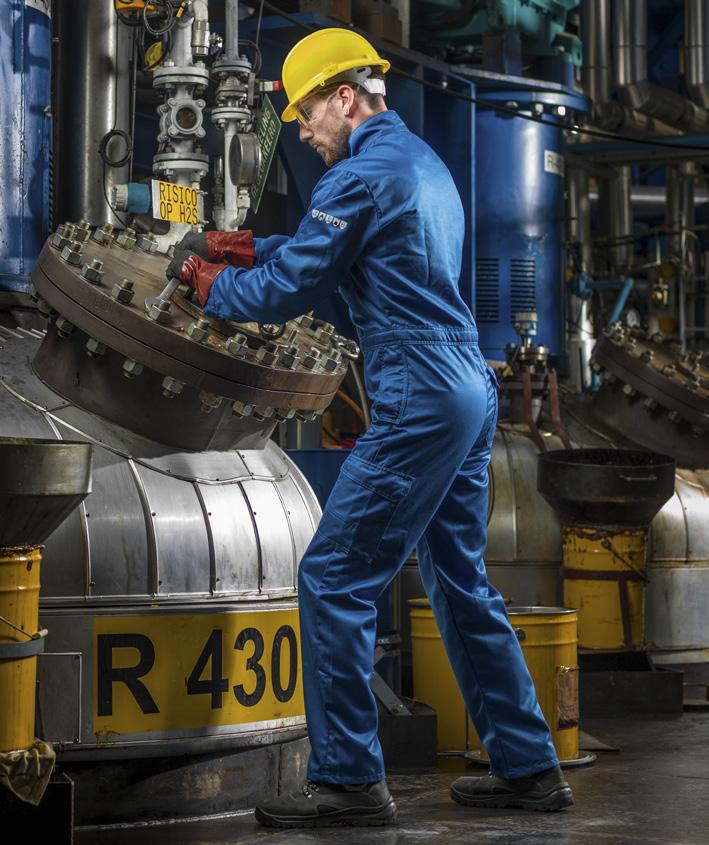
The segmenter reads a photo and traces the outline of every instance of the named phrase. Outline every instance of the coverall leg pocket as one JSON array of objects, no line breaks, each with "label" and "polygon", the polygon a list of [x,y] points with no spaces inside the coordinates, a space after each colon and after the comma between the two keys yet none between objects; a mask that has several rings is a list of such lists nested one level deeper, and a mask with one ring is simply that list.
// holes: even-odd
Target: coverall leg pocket
[{"label": "coverall leg pocket", "polygon": [[380,552],[393,516],[399,504],[408,494],[414,479],[407,475],[352,455],[343,464],[339,478],[332,491],[318,530],[321,535],[325,536],[341,549],[349,553],[350,557],[372,562]]}]

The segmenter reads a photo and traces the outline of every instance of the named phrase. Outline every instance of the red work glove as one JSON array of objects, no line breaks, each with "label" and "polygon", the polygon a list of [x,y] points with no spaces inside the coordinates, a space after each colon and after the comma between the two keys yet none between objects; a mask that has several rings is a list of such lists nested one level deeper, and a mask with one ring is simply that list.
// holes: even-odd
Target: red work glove
[{"label": "red work glove", "polygon": [[226,262],[236,267],[251,268],[255,261],[255,250],[253,234],[251,230],[229,232],[216,231],[202,232],[190,232],[186,234],[177,246],[177,249],[189,250],[204,260],[212,262]]},{"label": "red work glove", "polygon": [[209,297],[212,285],[217,275],[225,269],[225,265],[207,262],[189,250],[177,248],[165,274],[169,278],[178,278],[196,291],[200,303],[203,308]]}]

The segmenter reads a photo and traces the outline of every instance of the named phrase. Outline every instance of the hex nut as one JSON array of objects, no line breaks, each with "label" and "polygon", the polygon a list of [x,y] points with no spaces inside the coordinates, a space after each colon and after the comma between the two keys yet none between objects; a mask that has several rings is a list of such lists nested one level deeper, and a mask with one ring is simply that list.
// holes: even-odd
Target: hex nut
[{"label": "hex nut", "polygon": [[253,414],[254,410],[254,406],[237,400],[233,403],[232,408],[232,412],[236,415],[242,417],[249,417]]},{"label": "hex nut", "polygon": [[73,241],[63,248],[61,254],[61,258],[68,263],[77,266],[82,264],[82,246],[78,241]]},{"label": "hex nut", "polygon": [[74,236],[76,240],[83,243],[87,241],[91,234],[90,224],[88,220],[82,218],[75,226],[75,232]]},{"label": "hex nut", "polygon": [[665,376],[670,377],[677,373],[677,367],[673,364],[666,364],[662,369],[662,374]]},{"label": "hex nut", "polygon": [[296,414],[296,418],[301,421],[306,422],[312,422],[317,418],[318,414],[314,411],[298,411]]},{"label": "hex nut", "polygon": [[137,247],[143,251],[149,253],[157,252],[158,244],[156,237],[151,232],[146,234],[141,234],[137,237],[136,242]]},{"label": "hex nut", "polygon": [[297,346],[294,345],[289,347],[281,347],[278,357],[278,364],[287,369],[295,369],[299,359],[299,351]]},{"label": "hex nut", "polygon": [[329,342],[335,333],[335,329],[334,325],[327,323],[321,323],[315,331],[315,337],[322,342]]},{"label": "hex nut", "polygon": [[209,336],[209,322],[204,319],[200,319],[195,323],[191,323],[186,330],[188,336],[196,342],[205,344]]},{"label": "hex nut", "polygon": [[652,342],[658,345],[662,344],[664,340],[664,336],[660,332],[656,332],[650,338]]},{"label": "hex nut", "polygon": [[279,354],[279,345],[272,342],[267,342],[256,351],[256,359],[262,364],[266,366],[272,366],[275,364]]},{"label": "hex nut", "polygon": [[312,371],[316,368],[320,361],[321,353],[319,349],[313,347],[304,355],[301,361],[301,366],[304,368]]},{"label": "hex nut", "polygon": [[311,329],[315,320],[313,316],[309,314],[304,314],[297,318],[296,317],[296,322],[300,324],[303,329]]},{"label": "hex nut", "polygon": [[622,389],[624,394],[629,398],[631,398],[635,396],[637,392],[633,386],[629,384],[625,384]]},{"label": "hex nut", "polygon": [[43,318],[51,321],[57,314],[57,313],[45,300],[40,297],[37,301],[37,309]]},{"label": "hex nut", "polygon": [[275,413],[275,418],[280,422],[284,422],[291,419],[295,417],[296,413],[296,409],[277,409]]},{"label": "hex nut", "polygon": [[132,250],[136,244],[136,231],[129,227],[119,233],[115,240],[118,245],[127,250]]},{"label": "hex nut", "polygon": [[[227,353],[235,357],[245,357],[248,348],[247,343],[247,337],[243,334],[239,333],[228,338],[225,344],[225,349]],[[249,414],[243,414],[246,416]]]},{"label": "hex nut", "polygon": [[96,242],[103,245],[108,245],[114,240],[114,228],[112,224],[108,223],[105,223],[96,229],[91,236],[91,239]]},{"label": "hex nut", "polygon": [[261,405],[258,405],[253,407],[253,418],[260,421],[264,421],[273,417],[275,413],[275,408]]},{"label": "hex nut", "polygon": [[132,378],[141,374],[144,368],[143,364],[127,357],[124,361],[122,366],[123,374],[126,378]]},{"label": "hex nut", "polygon": [[655,352],[651,349],[647,349],[641,354],[640,359],[645,363],[649,363],[653,360]]},{"label": "hex nut", "polygon": [[85,263],[82,269],[81,276],[88,281],[94,284],[100,284],[101,281],[104,274],[103,267],[103,262],[97,259],[93,259],[90,263]]},{"label": "hex nut", "polygon": [[114,299],[123,304],[130,304],[134,296],[134,283],[126,279],[122,279],[121,282],[115,284],[111,292],[111,295]]},{"label": "hex nut", "polygon": [[650,397],[649,397],[644,400],[643,405],[646,410],[651,412],[655,410],[659,406],[656,400]]},{"label": "hex nut", "polygon": [[58,336],[62,338],[68,337],[75,330],[75,326],[71,323],[63,316],[59,316],[55,322]]},{"label": "hex nut", "polygon": [[331,374],[337,371],[341,363],[342,356],[339,351],[335,351],[323,362],[323,370],[328,373]]},{"label": "hex nut", "polygon": [[162,392],[164,397],[170,399],[175,398],[181,394],[185,386],[182,382],[170,376],[166,376],[163,380],[162,385]]},{"label": "hex nut", "polygon": [[171,308],[170,303],[166,300],[162,300],[158,303],[151,306],[148,312],[148,317],[157,322],[164,325],[169,323],[170,319],[170,314]]},{"label": "hex nut", "polygon": [[220,407],[223,401],[223,398],[215,394],[208,391],[200,391],[199,396],[201,407],[201,411],[208,414]]},{"label": "hex nut", "polygon": [[667,415],[667,419],[672,423],[676,424],[680,422],[681,418],[680,414],[675,410],[671,410]]},{"label": "hex nut", "polygon": [[90,358],[100,358],[106,351],[106,345],[94,338],[89,338],[86,344],[86,349]]}]

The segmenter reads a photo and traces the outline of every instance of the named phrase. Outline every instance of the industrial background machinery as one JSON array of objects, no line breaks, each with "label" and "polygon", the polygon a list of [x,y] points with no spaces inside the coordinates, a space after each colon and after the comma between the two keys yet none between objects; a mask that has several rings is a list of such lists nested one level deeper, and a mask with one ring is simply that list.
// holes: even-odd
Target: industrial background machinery
[{"label": "industrial background machinery", "polygon": [[[298,779],[307,753],[298,660],[296,570],[347,449],[369,424],[369,409],[353,327],[338,297],[286,324],[238,325],[207,319],[184,287],[165,289],[164,271],[173,245],[188,230],[252,228],[257,235],[294,232],[324,165],[277,116],[285,102],[279,80],[283,58],[297,40],[316,27],[355,24],[391,62],[386,102],[439,153],[456,181],[467,217],[460,290],[476,316],[482,350],[501,378],[501,413],[491,462],[487,562],[490,578],[512,605],[557,607],[564,600],[561,520],[536,486],[539,454],[578,447],[658,451],[676,462],[673,493],[652,521],[644,545],[644,610],[628,645],[610,651],[637,653],[706,681],[709,601],[709,239],[709,13],[703,0],[520,0],[358,2],[194,0],[11,0],[0,38],[3,95],[0,154],[0,436],[80,441],[94,445],[93,490],[46,542],[40,620],[49,632],[45,653],[38,657],[38,731],[56,747],[59,762],[80,787],[76,818],[87,823],[228,811],[251,805],[261,785],[279,776],[282,787]],[[410,560],[379,605],[380,672],[395,697],[412,693],[408,600],[422,597],[416,562]],[[118,777],[117,800],[103,788]]]}]

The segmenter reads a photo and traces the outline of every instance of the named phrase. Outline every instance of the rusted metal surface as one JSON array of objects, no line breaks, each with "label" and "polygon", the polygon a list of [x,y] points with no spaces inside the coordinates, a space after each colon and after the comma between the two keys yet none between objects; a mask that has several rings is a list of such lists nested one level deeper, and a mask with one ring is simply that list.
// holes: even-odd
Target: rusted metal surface
[{"label": "rusted metal surface", "polygon": [[[122,246],[106,226],[89,233],[65,223],[45,245],[32,276],[41,312],[49,319],[49,330],[33,364],[41,380],[70,401],[159,442],[190,449],[231,448],[256,434],[267,437],[277,421],[299,414],[309,418],[323,412],[333,399],[346,371],[347,361],[341,348],[346,341],[334,333],[334,328],[307,315],[282,325],[237,324],[207,318],[183,285],[167,304],[146,308],[165,287],[166,256]],[[123,236],[121,242],[130,246],[132,239]]]}]

